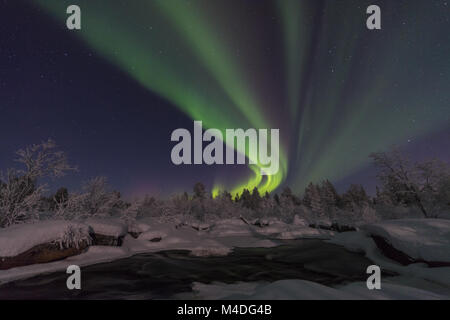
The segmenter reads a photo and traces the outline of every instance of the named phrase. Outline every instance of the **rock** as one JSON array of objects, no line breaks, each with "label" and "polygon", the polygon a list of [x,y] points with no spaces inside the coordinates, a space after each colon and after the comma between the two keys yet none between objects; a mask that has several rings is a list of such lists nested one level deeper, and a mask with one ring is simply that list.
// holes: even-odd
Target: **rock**
[{"label": "rock", "polygon": [[403,265],[408,265],[412,263],[414,263],[414,259],[410,257],[406,254],[396,249],[383,238],[379,236],[372,235],[372,238],[377,246],[383,254],[385,256]]},{"label": "rock", "polygon": [[91,235],[92,239],[92,245],[103,246],[122,246],[124,236],[116,236],[104,235],[96,233],[95,233]]},{"label": "rock", "polygon": [[270,225],[270,222],[266,219],[257,219],[253,221],[252,220],[252,224],[261,228],[266,227]]},{"label": "rock", "polygon": [[142,233],[143,232],[134,231],[130,231],[127,233],[131,235],[129,236],[131,236],[135,239],[137,239]]},{"label": "rock", "polygon": [[415,259],[411,257],[403,252],[393,247],[387,240],[380,236],[373,235],[371,236],[375,243],[382,253],[385,256],[403,265],[407,265],[415,263],[426,263],[430,267],[443,267],[450,266],[449,262],[430,261],[426,261],[422,259]]},{"label": "rock", "polygon": [[336,223],[334,223],[330,225],[320,224],[310,224],[309,227],[313,228],[326,230],[331,231],[340,232],[338,233],[345,232],[356,231],[356,228],[349,226],[344,225],[340,225]]},{"label": "rock", "polygon": [[382,253],[388,257],[404,265],[415,263],[425,263],[432,267],[443,266],[450,266],[450,221],[441,219],[419,219],[405,219],[385,220],[364,225],[359,228],[372,238]]},{"label": "rock", "polygon": [[115,219],[87,218],[85,223],[89,225],[93,231],[92,237],[93,245],[108,246],[121,246],[123,242],[123,239],[128,232],[128,228],[121,220]]},{"label": "rock", "polygon": [[78,255],[82,253],[89,247],[89,243],[87,241],[83,241],[76,247],[65,248],[61,248],[59,244],[53,242],[49,243],[42,244],[35,246],[28,250],[16,256],[12,257],[0,257],[0,270],[4,270],[12,268],[17,267],[41,263],[46,263],[50,262],[64,259],[68,257]]},{"label": "rock", "polygon": [[211,225],[210,224],[202,223],[194,223],[190,225],[194,230],[201,231],[206,231],[210,229],[211,227]]},{"label": "rock", "polygon": [[152,242],[159,242],[164,238],[166,237],[166,233],[162,231],[158,230],[149,230],[141,235],[139,238],[141,240],[146,240]]},{"label": "rock", "polygon": [[342,232],[347,232],[356,231],[356,228],[352,226],[342,225],[335,223],[333,223],[331,227],[331,230],[334,231],[341,233]]}]

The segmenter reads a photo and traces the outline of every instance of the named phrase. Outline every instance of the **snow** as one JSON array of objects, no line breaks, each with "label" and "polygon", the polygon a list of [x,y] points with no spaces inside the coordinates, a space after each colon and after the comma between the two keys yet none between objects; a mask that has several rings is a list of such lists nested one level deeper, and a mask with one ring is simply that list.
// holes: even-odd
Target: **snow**
[{"label": "snow", "polygon": [[349,251],[360,253],[362,252],[366,252],[368,248],[373,248],[375,245],[372,239],[362,232],[352,231],[353,232],[338,233],[331,239],[327,242],[345,247]]},{"label": "snow", "polygon": [[150,225],[147,222],[143,221],[135,221],[128,226],[128,231],[131,232],[140,233],[148,231],[150,229]]},{"label": "snow", "polygon": [[[135,240],[128,239],[128,243],[143,248],[147,251],[176,250],[190,250],[192,255],[200,256],[221,255],[227,255],[231,250],[231,248],[208,236],[210,233],[198,231],[188,226],[176,228],[174,224],[168,223],[162,223],[154,220],[149,230],[143,233]],[[152,243],[151,239],[161,239]]]},{"label": "snow", "polygon": [[297,219],[296,224],[287,224],[277,220],[266,220],[262,219],[258,221],[263,225],[263,227],[246,224],[242,219],[228,219],[219,221],[211,227],[210,234],[216,237],[248,236],[253,236],[268,237],[272,239],[288,240],[291,239],[330,239],[334,234],[334,232],[312,228],[305,226],[306,222],[299,219]]},{"label": "snow", "polygon": [[119,237],[126,235],[128,231],[127,227],[124,223],[117,219],[113,219],[109,218],[110,219],[100,218],[89,218],[85,220],[85,224],[89,225],[96,234],[102,234],[100,235]]},{"label": "snow", "polygon": [[329,239],[333,237],[335,233],[331,231],[324,230],[307,227],[302,227],[294,229],[280,232],[279,234],[275,236],[278,239],[282,239],[286,240],[293,239]]},{"label": "snow", "polygon": [[89,227],[85,224],[60,220],[53,220],[51,221],[42,221],[34,223],[17,225],[2,229],[0,229],[0,257],[14,257],[40,244],[43,244],[51,242],[57,242],[61,244],[66,244],[71,241],[71,237],[75,235],[79,239],[72,239],[77,243],[82,240],[89,240]]},{"label": "snow", "polygon": [[211,227],[210,233],[214,234],[216,237],[237,236],[248,236],[253,234],[251,227],[242,220],[240,219],[225,219],[217,222]]},{"label": "snow", "polygon": [[450,267],[429,268],[425,263],[419,263],[411,264],[407,266],[403,266],[396,262],[389,259],[382,254],[371,237],[363,231],[339,233],[332,239],[325,242],[343,246],[348,250],[355,252],[363,252],[366,256],[383,270],[392,271],[410,279],[419,279],[432,284],[444,287],[450,287]]},{"label": "snow", "polygon": [[[129,235],[125,236],[121,247],[96,246],[90,246],[86,252],[63,260],[49,263],[20,267],[0,271],[0,283],[4,283],[33,276],[45,272],[53,272],[65,270],[69,264],[76,264],[82,266],[112,261],[117,259],[126,258],[136,254],[162,251],[167,250],[188,250],[193,256],[210,256],[227,255],[236,247],[272,247],[278,245],[275,241],[263,238],[251,231],[250,226],[239,219],[235,219],[219,222],[216,226],[225,230],[226,226],[230,226],[229,236],[217,236],[216,231],[198,231],[189,226],[180,227],[178,222],[166,223],[152,217],[136,221],[134,228],[142,233],[135,239]],[[90,219],[86,221],[98,228],[95,232],[107,232],[111,234],[123,234],[123,227],[117,225],[114,219],[109,223],[101,219]],[[29,230],[21,233],[20,240],[32,242],[30,237],[23,235],[29,233],[35,235],[39,233],[48,236],[48,232],[39,223],[38,227],[29,225],[17,226]],[[14,241],[0,243],[1,248],[12,250]],[[75,225],[82,225],[87,230],[91,228],[86,225],[79,223]],[[62,221],[62,225],[75,223]],[[59,238],[55,236],[46,238],[44,240]],[[156,242],[149,241],[156,238],[162,239]],[[5,238],[9,237],[5,233]]]},{"label": "snow", "polygon": [[450,220],[436,219],[400,219],[398,220],[388,220],[373,224],[365,225],[360,228],[368,234],[379,236],[383,238],[395,248],[400,251],[417,260],[446,262],[450,262]]},{"label": "snow", "polygon": [[248,299],[255,300],[337,300],[345,299],[348,300],[389,299],[448,299],[448,297],[424,290],[390,283],[382,284],[381,290],[369,290],[364,282],[359,282],[354,283],[337,288],[328,287],[311,281],[292,279],[281,280],[270,283],[260,282],[253,282],[249,283],[243,282],[232,284],[214,283],[210,284],[194,283],[192,288],[194,292],[190,294],[186,293],[178,295],[177,298],[192,299],[219,299],[242,300]]},{"label": "snow", "polygon": [[167,235],[167,233],[162,230],[148,230],[140,235],[139,238],[141,240],[148,240],[161,239],[166,237]]},{"label": "snow", "polygon": [[41,264],[37,264],[14,268],[0,271],[0,284],[2,284],[16,280],[28,278],[43,273],[47,273],[58,272],[66,270],[69,265],[77,265],[81,267],[100,263],[104,263],[123,258],[130,257],[132,254],[128,248],[124,247],[92,246],[90,246],[87,252],[74,256],[69,257],[63,260]]},{"label": "snow", "polygon": [[294,225],[306,227],[310,225],[309,224],[306,220],[306,219],[301,218],[297,215],[295,215],[293,221],[293,223]]},{"label": "snow", "polygon": [[366,284],[361,282],[349,284],[339,289],[337,289],[345,293],[351,294],[358,297],[360,299],[369,299],[386,300],[390,299],[403,300],[447,300],[450,298],[448,296],[436,294],[436,293],[412,287],[395,284],[386,283],[381,285],[381,290],[368,290]]},{"label": "snow", "polygon": [[[414,258],[427,259],[434,261],[448,261],[449,249],[449,221],[436,219],[405,219],[380,222],[363,226],[359,231],[339,233],[308,227],[299,220],[294,224],[286,224],[279,221],[268,221],[266,226],[262,227],[250,225],[239,219],[230,219],[214,222],[207,231],[198,231],[187,225],[182,226],[179,221],[163,222],[155,218],[146,218],[133,223],[133,229],[141,234],[135,239],[129,235],[125,236],[121,247],[91,246],[85,253],[54,262],[15,268],[0,271],[0,284],[33,276],[39,273],[61,271],[71,264],[83,266],[129,257],[135,254],[168,250],[188,250],[193,256],[207,256],[228,255],[235,247],[273,247],[281,244],[281,239],[294,239],[307,238],[324,239],[328,242],[343,246],[351,251],[363,253],[384,271],[391,271],[400,275],[382,279],[382,291],[368,291],[364,283],[358,283],[332,288],[315,283],[299,280],[286,280],[287,282],[262,283],[214,284],[207,285],[197,284],[194,289],[208,297],[255,299],[339,299],[343,298],[358,299],[406,299],[423,298],[438,299],[442,296],[450,297],[450,267],[430,268],[426,265],[419,263],[403,266],[384,256],[377,247],[370,235],[375,234],[386,238],[391,244]],[[114,235],[126,235],[126,226],[114,219],[89,219],[84,223],[61,221],[45,221],[33,224],[20,225],[0,230],[0,256],[14,256],[29,249],[35,245],[52,241],[61,241],[69,229],[78,228],[87,236],[92,226],[98,233]]]}]

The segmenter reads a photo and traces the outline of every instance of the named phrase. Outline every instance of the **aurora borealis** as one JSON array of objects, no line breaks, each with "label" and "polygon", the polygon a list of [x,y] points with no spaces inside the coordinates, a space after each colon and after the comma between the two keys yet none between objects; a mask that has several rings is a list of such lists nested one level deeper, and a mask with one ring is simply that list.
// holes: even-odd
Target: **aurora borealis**
[{"label": "aurora borealis", "polygon": [[[207,172],[212,176],[213,194],[225,188],[235,194],[245,188],[271,192],[286,184],[299,193],[308,183],[328,179],[337,182],[368,167],[370,152],[387,149],[394,144],[407,148],[417,157],[423,157],[421,141],[432,135],[438,137],[431,147],[440,156],[449,157],[450,115],[450,40],[449,6],[446,1],[375,1],[382,9],[382,30],[370,31],[366,29],[366,9],[373,1],[358,0],[338,1],[262,0],[258,1],[238,0],[90,1],[35,0],[23,4],[63,35],[85,47],[110,67],[118,69],[123,75],[163,101],[192,120],[202,120],[205,127],[220,129],[223,133],[226,128],[280,128],[280,171],[274,176],[261,176],[258,166],[251,166],[239,174],[237,181],[229,181],[227,172]],[[82,31],[63,30],[69,4],[78,4],[82,11]],[[177,128],[167,119],[162,125],[172,130]],[[170,137],[160,137],[162,143],[170,144]],[[156,153],[159,146],[145,146]],[[159,156],[169,162],[169,153]],[[149,103],[147,109],[155,108]]]}]

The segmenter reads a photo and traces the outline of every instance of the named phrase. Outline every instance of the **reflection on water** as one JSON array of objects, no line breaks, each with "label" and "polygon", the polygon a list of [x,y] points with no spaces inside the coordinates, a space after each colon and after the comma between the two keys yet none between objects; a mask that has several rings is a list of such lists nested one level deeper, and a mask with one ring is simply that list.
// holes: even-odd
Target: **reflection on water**
[{"label": "reflection on water", "polygon": [[221,257],[191,257],[188,251],[167,251],[149,254],[142,254],[108,263],[99,264],[82,268],[82,289],[69,291],[66,286],[67,274],[63,272],[48,274],[6,284],[0,287],[0,299],[165,299],[169,299],[177,293],[190,292],[192,282],[210,283],[214,282],[233,283],[243,281],[274,281],[284,279],[300,279],[312,281],[327,285],[361,280],[366,278],[366,267],[372,263],[368,259],[359,254],[348,252],[344,248],[317,240],[284,241],[280,246],[272,248],[237,248],[230,255]]}]

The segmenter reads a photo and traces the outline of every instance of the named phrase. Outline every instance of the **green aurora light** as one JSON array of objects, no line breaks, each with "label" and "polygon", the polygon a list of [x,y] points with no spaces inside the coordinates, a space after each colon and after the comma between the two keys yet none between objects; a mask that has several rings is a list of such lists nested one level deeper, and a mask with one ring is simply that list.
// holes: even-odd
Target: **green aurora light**
[{"label": "green aurora light", "polygon": [[[449,125],[448,101],[437,98],[436,92],[449,90],[450,64],[428,63],[424,69],[424,57],[435,57],[449,52],[450,41],[444,44],[441,51],[433,53],[437,39],[446,33],[429,35],[426,30],[433,30],[419,13],[428,10],[425,3],[413,2],[399,11],[397,5],[395,14],[415,20],[405,29],[391,17],[386,18],[385,31],[372,33],[365,29],[365,9],[371,2],[363,0],[352,6],[343,1],[308,1],[286,0],[261,1],[272,4],[281,41],[277,47],[281,52],[284,79],[279,83],[273,80],[274,91],[283,92],[284,100],[280,101],[281,119],[269,116],[275,106],[268,105],[267,92],[255,79],[266,79],[272,76],[270,72],[250,67],[247,58],[251,56],[258,57],[258,52],[250,46],[243,49],[242,55],[236,55],[234,51],[237,44],[252,40],[252,32],[244,30],[238,34],[228,31],[226,24],[235,25],[233,7],[239,7],[236,1],[175,0],[129,1],[125,5],[118,1],[75,1],[82,9],[83,29],[77,32],[81,39],[111,63],[117,66],[144,87],[166,99],[194,120],[202,120],[205,127],[220,129],[224,134],[225,128],[280,128],[282,139],[280,149],[280,171],[274,176],[261,176],[258,164],[249,166],[249,176],[235,186],[225,186],[218,178],[213,190],[213,196],[230,187],[232,194],[257,187],[261,193],[271,192],[287,181],[298,192],[311,181],[316,182],[322,179],[339,180],[367,165],[369,153],[404,141],[410,137],[420,137]],[[75,2],[60,0],[38,0],[38,4],[61,23],[65,22],[67,6]],[[422,73],[437,75],[444,69],[445,73],[433,82],[418,81],[413,76]],[[421,42],[419,51],[412,49],[417,42]],[[382,9],[388,13],[389,5]]]}]

